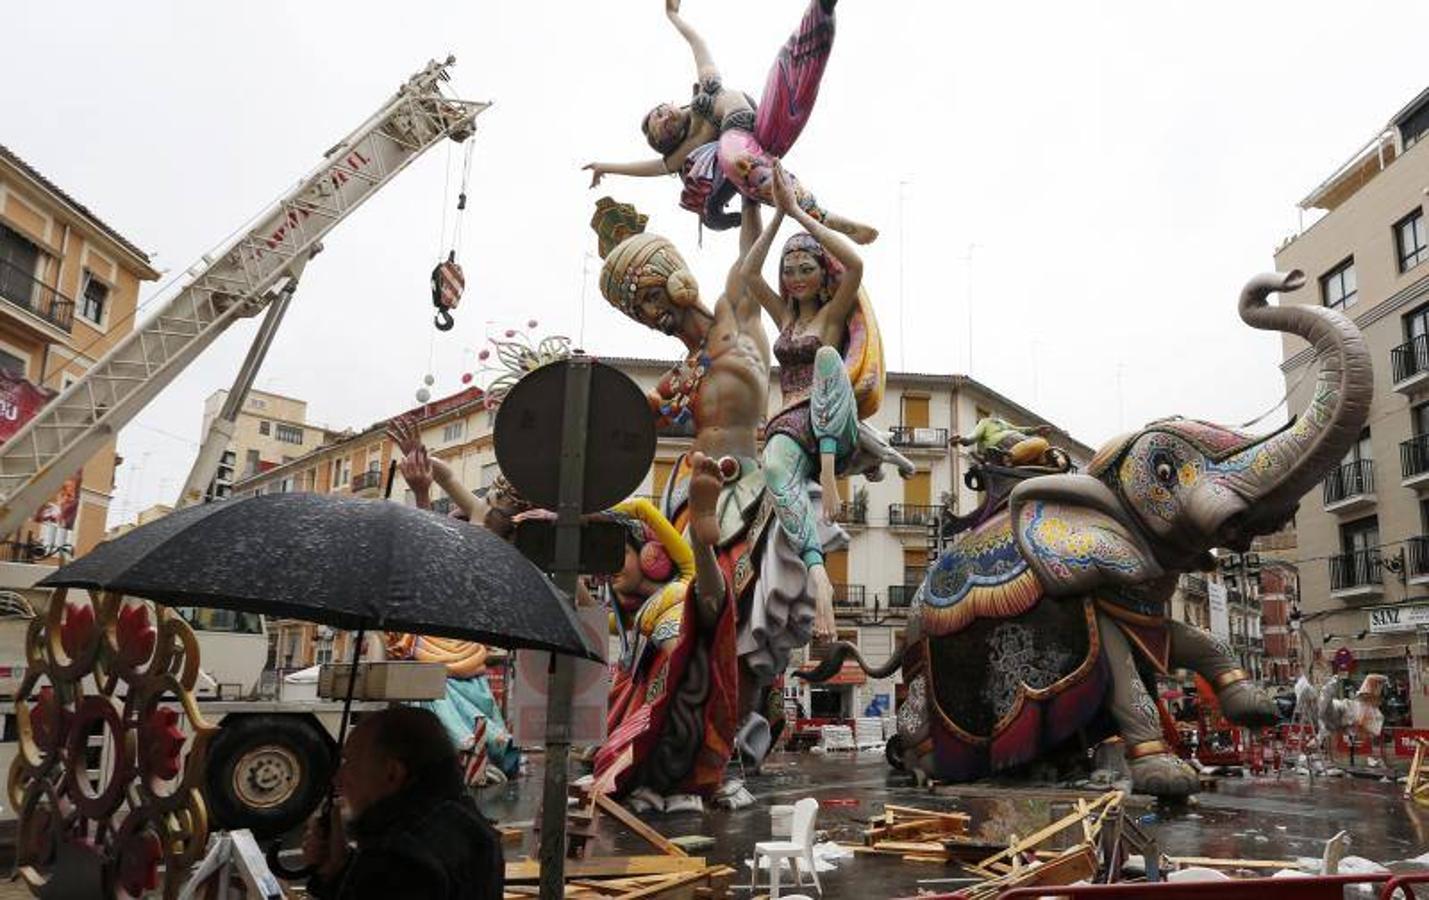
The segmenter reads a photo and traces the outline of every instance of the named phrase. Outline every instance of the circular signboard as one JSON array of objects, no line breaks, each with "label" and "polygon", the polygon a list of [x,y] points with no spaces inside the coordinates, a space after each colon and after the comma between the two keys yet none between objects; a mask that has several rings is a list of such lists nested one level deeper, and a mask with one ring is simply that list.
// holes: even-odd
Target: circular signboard
[{"label": "circular signboard", "polygon": [[497,412],[494,430],[495,452],[500,469],[518,493],[537,506],[555,511],[558,501],[567,375],[574,366],[584,364],[590,367],[587,425],[583,439],[585,456],[582,513],[592,513],[607,509],[637,491],[654,459],[656,440],[654,419],[644,393],[631,378],[615,368],[592,360],[564,360],[541,367],[520,379],[503,400]]}]

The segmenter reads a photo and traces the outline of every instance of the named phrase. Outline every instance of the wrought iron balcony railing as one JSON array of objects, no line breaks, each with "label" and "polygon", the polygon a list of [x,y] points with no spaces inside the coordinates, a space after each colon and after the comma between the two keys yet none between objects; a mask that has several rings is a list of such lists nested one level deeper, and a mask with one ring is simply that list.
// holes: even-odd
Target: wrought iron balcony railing
[{"label": "wrought iron balcony railing", "polygon": [[1329,565],[1332,591],[1348,590],[1382,584],[1382,563],[1379,549],[1368,549],[1341,554],[1330,558]]},{"label": "wrought iron balcony railing", "polygon": [[19,266],[7,260],[0,259],[0,297],[13,304],[43,319],[66,333],[71,333],[74,311],[74,301],[35,278]]},{"label": "wrought iron balcony railing", "polygon": [[382,479],[381,471],[369,470],[354,475],[352,479],[351,490],[354,494],[364,490],[380,488]]},{"label": "wrought iron balcony railing", "polygon": [[865,585],[834,583],[834,604],[837,609],[861,609],[865,607],[866,595]]},{"label": "wrought iron balcony railing", "polygon": [[1429,434],[1422,434],[1400,443],[1400,457],[1402,478],[1409,479],[1429,472]]},{"label": "wrought iron balcony railing", "polygon": [[888,608],[893,609],[903,609],[909,607],[915,594],[918,589],[918,585],[889,585],[888,590]]},{"label": "wrought iron balcony railing", "polygon": [[947,428],[915,427],[899,425],[891,428],[890,442],[892,446],[901,447],[947,447],[949,439],[949,433]]},{"label": "wrought iron balcony railing", "polygon": [[1344,464],[1330,472],[1324,483],[1324,504],[1329,505],[1355,496],[1373,494],[1374,488],[1373,460],[1360,460]]},{"label": "wrought iron balcony railing", "polygon": [[1422,373],[1429,372],[1429,336],[1419,335],[1391,350],[1391,364],[1393,381],[1397,384]]},{"label": "wrought iron balcony railing", "polygon": [[939,509],[937,505],[923,505],[897,503],[890,504],[888,513],[890,526],[924,526],[936,519]]},{"label": "wrought iron balcony railing", "polygon": [[1429,536],[1416,536],[1409,539],[1407,560],[1408,572],[1408,577],[1429,577]]}]

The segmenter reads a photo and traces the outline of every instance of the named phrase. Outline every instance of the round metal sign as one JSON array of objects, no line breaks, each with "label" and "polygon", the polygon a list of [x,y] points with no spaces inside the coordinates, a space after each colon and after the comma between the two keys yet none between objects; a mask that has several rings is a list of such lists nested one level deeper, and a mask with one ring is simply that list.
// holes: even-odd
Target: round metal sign
[{"label": "round metal sign", "polygon": [[[583,436],[584,466],[582,513],[599,512],[627,498],[638,489],[653,461],[656,443],[655,422],[643,390],[627,375],[610,366],[591,360],[586,430]],[[564,437],[567,375],[574,364],[569,360],[546,365],[521,378],[499,405],[494,426],[494,448],[501,471],[519,493],[538,507],[555,510],[558,503],[562,442]]]}]

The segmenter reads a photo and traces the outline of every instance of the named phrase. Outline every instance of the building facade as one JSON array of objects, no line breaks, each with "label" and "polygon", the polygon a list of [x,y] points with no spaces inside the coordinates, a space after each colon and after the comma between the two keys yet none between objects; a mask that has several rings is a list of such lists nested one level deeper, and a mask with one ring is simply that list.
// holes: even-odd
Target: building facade
[{"label": "building facade", "polygon": [[[7,380],[3,416],[11,422],[10,434],[51,395],[67,387],[133,329],[140,284],[160,277],[146,254],[5,146],[0,146],[0,373]],[[34,548],[68,548],[50,556],[82,555],[103,539],[117,460],[114,440],[110,438],[42,512],[16,534],[5,537],[9,559],[40,555]],[[16,402],[16,396],[30,397],[29,402]]]},{"label": "building facade", "polygon": [[[340,436],[307,421],[307,405],[305,401],[263,391],[250,390],[235,420],[233,437],[226,447],[218,469],[206,492],[206,500],[223,499],[229,496],[235,482],[291,461],[331,443]],[[206,435],[228,398],[229,390],[217,390],[205,402],[201,434]]]},{"label": "building facade", "polygon": [[[971,431],[978,418],[995,414],[1021,425],[1051,424],[1040,416],[986,386],[966,376],[889,373],[883,409],[871,420],[918,467],[914,477],[904,480],[890,470],[883,481],[841,480],[842,524],[851,537],[849,548],[829,555],[827,565],[835,586],[840,638],[856,643],[874,665],[886,660],[901,644],[906,609],[929,561],[929,527],[945,504],[965,511],[977,506],[979,497],[962,482],[967,466],[961,452],[950,448],[950,438]],[[239,481],[232,488],[237,496],[302,489],[379,496],[388,465],[398,452],[379,424]],[[432,455],[448,463],[464,485],[473,490],[489,485],[499,472],[493,442],[494,413],[486,408],[480,389],[473,388],[406,412],[418,418],[422,437]],[[900,687],[897,677],[873,683],[851,668],[820,689],[790,688],[791,697],[810,713],[843,718],[880,705],[890,712]],[[661,431],[654,462],[637,493],[658,497],[693,435],[687,427]],[[305,642],[315,631],[298,623],[276,623],[278,666],[306,666],[318,658]],[[652,390],[672,364],[664,360],[602,358],[631,376],[644,391]],[[1085,466],[1093,450],[1057,430],[1050,439],[1067,450],[1077,466]],[[411,504],[413,497],[398,474],[392,497]],[[823,653],[815,647],[795,657],[802,666]],[[771,391],[771,413],[778,411],[777,389]]]},{"label": "building facade", "polygon": [[[1341,310],[1357,323],[1373,356],[1375,394],[1366,426],[1356,445],[1318,491],[1304,497],[1297,517],[1300,643],[1311,654],[1307,666],[1319,659],[1353,663],[1353,674],[1384,673],[1392,683],[1385,711],[1407,710],[1415,726],[1429,725],[1429,697],[1425,697],[1426,631],[1429,620],[1429,433],[1429,264],[1429,229],[1424,216],[1429,183],[1429,95],[1427,90],[1391,119],[1379,133],[1299,204],[1303,211],[1322,214],[1316,222],[1285,243],[1275,254],[1277,270],[1300,269],[1307,274],[1308,287],[1282,298],[1283,303],[1315,303]],[[1312,351],[1301,339],[1285,337],[1282,368],[1289,390],[1291,412],[1306,410],[1314,384]]]}]

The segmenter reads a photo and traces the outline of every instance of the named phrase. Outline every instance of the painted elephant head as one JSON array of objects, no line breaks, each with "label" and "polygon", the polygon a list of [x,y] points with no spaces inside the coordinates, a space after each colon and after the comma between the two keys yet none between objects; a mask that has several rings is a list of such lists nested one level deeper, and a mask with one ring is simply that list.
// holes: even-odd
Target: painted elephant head
[{"label": "painted elephant head", "polygon": [[1172,572],[1209,568],[1212,547],[1245,551],[1255,536],[1278,530],[1295,512],[1299,499],[1339,461],[1357,439],[1368,415],[1373,379],[1370,356],[1359,330],[1340,312],[1314,305],[1267,305],[1271,292],[1298,290],[1306,280],[1300,271],[1256,276],[1243,288],[1239,306],[1242,319],[1253,327],[1296,334],[1314,346],[1321,370],[1308,408],[1296,421],[1267,436],[1257,437],[1210,423],[1177,418],[1155,421],[1138,432],[1115,439],[1100,450],[1084,475],[1055,475],[1028,480],[1012,491],[1011,505],[1020,547],[1050,593],[1075,594],[1098,586],[1144,584]]}]

